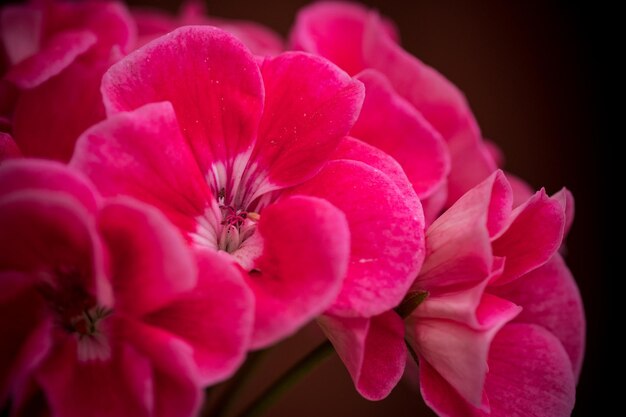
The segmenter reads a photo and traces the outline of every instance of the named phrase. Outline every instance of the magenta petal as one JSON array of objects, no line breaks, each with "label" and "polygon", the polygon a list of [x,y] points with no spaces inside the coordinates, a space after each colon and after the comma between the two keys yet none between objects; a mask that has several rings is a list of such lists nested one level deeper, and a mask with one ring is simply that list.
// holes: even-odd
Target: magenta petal
[{"label": "magenta petal", "polygon": [[404,339],[404,324],[398,315],[393,312],[389,312],[370,318],[344,318],[327,315],[322,316],[317,320],[325,333],[329,338],[348,370],[354,382],[357,391],[366,398],[373,401],[384,399],[398,383],[404,371],[406,360],[406,349]]},{"label": "magenta petal", "polygon": [[364,95],[362,83],[354,80],[330,62],[322,58],[299,52],[290,52],[265,60],[261,67],[266,93],[265,107],[259,130],[259,135],[251,160],[258,161],[261,170],[268,169],[270,182],[282,186],[298,184],[315,174],[332,153],[340,140],[348,133],[357,117]]},{"label": "magenta petal", "polygon": [[560,255],[555,254],[553,258],[541,267],[506,285],[492,288],[497,294],[523,307],[523,312],[514,320],[517,322],[541,325],[557,337],[562,343],[570,358],[575,376],[578,377],[581,369],[585,342],[585,319],[581,297],[575,281]]},{"label": "magenta petal", "polygon": [[56,162],[31,159],[18,159],[11,161],[5,161],[0,168],[0,197],[16,192],[23,191],[28,189],[37,190],[45,190],[57,193],[63,193],[73,198],[78,202],[82,204],[83,208],[92,213],[96,211],[100,200],[92,184],[80,173],[70,170],[66,166]]},{"label": "magenta petal", "polygon": [[55,351],[38,371],[37,380],[45,393],[53,415],[61,415],[69,417],[82,417],[87,416],[100,417],[113,416],[150,416],[153,399],[150,392],[151,380],[151,372],[149,362],[130,346],[118,347],[109,361],[97,361],[81,362],[77,359],[76,342],[74,338],[66,338],[66,342]]},{"label": "magenta petal", "polygon": [[203,213],[207,201],[213,200],[206,182],[188,145],[182,136],[170,103],[154,103],[131,112],[117,114],[88,130],[78,141],[75,154],[70,164],[87,174],[105,195],[127,194],[153,205],[163,211],[172,222],[182,230],[190,232],[195,230],[195,217]]},{"label": "magenta petal", "polygon": [[524,203],[534,195],[535,191],[527,182],[520,178],[512,174],[507,172],[506,175],[508,181],[511,186],[513,193],[513,207],[517,207]]},{"label": "magenta petal", "polygon": [[0,228],[3,232],[0,236],[0,270],[11,270],[35,273],[31,276],[41,282],[58,279],[54,269],[76,271],[64,277],[64,285],[77,285],[95,297],[103,306],[111,306],[112,300],[111,288],[104,274],[103,249],[92,218],[76,200],[62,193],[37,190],[25,190],[3,196],[0,202]]},{"label": "magenta petal", "polygon": [[423,261],[425,252],[423,236],[424,232],[424,222],[421,210],[415,210],[419,205],[414,196],[402,194],[387,175],[363,163],[352,160],[336,160],[330,162],[313,179],[294,189],[293,193],[311,195],[324,198],[344,212],[348,221],[351,238],[350,263],[347,276],[340,294],[328,313],[345,317],[371,317],[391,309],[400,303],[418,272]]},{"label": "magenta petal", "polygon": [[428,229],[426,235],[426,242],[428,253],[426,260],[414,285],[416,289],[429,291],[435,295],[475,286],[491,274],[494,264],[490,238],[500,231],[511,211],[512,196],[510,187],[503,174],[499,171],[468,192],[434,222]]},{"label": "magenta petal", "polygon": [[238,39],[257,56],[269,56],[276,55],[285,50],[284,43],[279,34],[266,27],[251,21],[230,20],[210,18],[209,20],[210,24],[221,28],[235,36]]},{"label": "magenta petal", "polygon": [[263,253],[256,262],[256,268],[261,272],[251,271],[246,279],[256,298],[255,328],[252,339],[252,348],[264,347],[293,332],[329,307],[336,297],[344,280],[349,257],[349,231],[345,216],[342,212],[325,200],[310,197],[296,196],[279,201],[264,210],[258,225],[258,231],[263,239]]},{"label": "magenta petal", "polygon": [[256,136],[256,132],[263,106],[264,91],[260,71],[252,55],[239,41],[219,29],[207,26],[188,26],[176,30],[147,44],[110,68],[103,78],[102,90],[108,114],[132,110],[152,102],[171,101],[183,133],[191,146],[202,171],[207,173],[213,161],[233,161],[235,156],[248,150]]},{"label": "magenta petal", "polygon": [[564,188],[558,192],[553,195],[552,198],[557,200],[563,208],[565,214],[564,237],[567,236],[573,222],[575,213],[575,204],[573,195],[568,189]]},{"label": "magenta petal", "polygon": [[130,199],[119,198],[108,202],[99,213],[98,227],[109,249],[111,261],[111,275],[116,294],[116,309],[129,314],[140,315],[156,310],[177,298],[179,294],[194,287],[197,279],[197,271],[195,262],[181,235],[166,219],[159,211],[154,208]]},{"label": "magenta petal", "polygon": [[501,276],[495,282],[497,286],[515,279],[547,262],[561,245],[565,221],[565,215],[563,207],[557,199],[548,197],[542,189],[525,203],[514,210],[508,222],[508,226],[496,237],[492,244],[494,255],[506,258],[505,267]]},{"label": "magenta petal", "polygon": [[419,367],[420,391],[425,402],[438,416],[453,417],[484,417],[488,416],[490,407],[488,398],[484,390],[482,396],[479,407],[475,407],[467,401],[425,360],[419,360]]},{"label": "magenta petal", "polygon": [[7,79],[13,82],[21,88],[31,88],[36,87],[67,68],[77,57],[85,52],[97,42],[97,38],[95,34],[88,30],[63,31],[45,43],[42,49],[36,54],[13,66],[6,75]]},{"label": "magenta petal", "polygon": [[202,398],[200,379],[193,360],[193,348],[167,331],[133,320],[125,320],[123,327],[124,337],[130,342],[133,347],[151,362],[152,380],[152,385],[147,393],[154,404],[150,416],[161,417],[191,417],[197,415]]},{"label": "magenta petal", "polygon": [[243,281],[239,270],[217,252],[199,251],[197,254],[199,273],[198,285],[191,291],[179,297],[176,301],[149,315],[146,320],[153,326],[166,329],[189,344],[193,349],[194,360],[199,370],[202,384],[209,385],[224,379],[232,374],[245,358],[253,323],[254,300],[252,294]]},{"label": "magenta petal", "polygon": [[453,387],[469,402],[478,408],[482,403],[483,387],[488,370],[487,359],[491,343],[496,334],[504,325],[515,317],[521,310],[518,306],[495,297],[490,297],[477,311],[477,319],[483,326],[479,329],[474,329],[462,323],[444,319],[419,318],[411,315],[407,322],[407,337],[411,345],[418,355],[426,361]]},{"label": "magenta petal", "polygon": [[104,109],[99,88],[102,75],[108,67],[108,62],[100,62],[87,65],[82,62],[75,62],[57,76],[34,88],[21,93],[15,108],[13,132],[15,139],[24,155],[68,162],[71,158],[76,140],[85,129],[104,118]]},{"label": "magenta petal", "polygon": [[575,399],[575,380],[568,356],[558,339],[541,327],[527,324],[511,324],[504,327],[494,339],[489,356],[489,373],[485,387],[491,406],[491,417],[505,417],[518,415],[544,417],[563,417],[571,415]]},{"label": "magenta petal", "polygon": [[396,159],[404,169],[416,192],[420,198],[428,197],[438,188],[445,179],[450,169],[450,161],[446,145],[441,137],[413,106],[395,92],[387,79],[379,72],[372,70],[365,70],[357,75],[357,79],[364,83],[366,90],[365,100],[358,120],[351,132],[352,135],[384,151]]}]

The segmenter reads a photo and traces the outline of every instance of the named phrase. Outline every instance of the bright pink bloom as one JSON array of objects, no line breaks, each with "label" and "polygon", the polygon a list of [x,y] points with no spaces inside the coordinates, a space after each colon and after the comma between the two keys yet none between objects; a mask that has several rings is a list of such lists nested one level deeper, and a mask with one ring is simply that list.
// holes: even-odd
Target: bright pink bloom
[{"label": "bright pink bloom", "polygon": [[565,190],[550,198],[542,190],[514,209],[511,187],[502,173],[498,171],[465,195],[431,225],[427,232],[427,259],[411,291],[427,291],[429,297],[407,318],[407,338],[420,359],[420,377],[422,394],[427,404],[442,416],[504,416],[526,414],[541,416],[568,416],[573,406],[576,380],[581,364],[584,346],[584,318],[581,300],[575,282],[557,251],[573,212],[571,195]]},{"label": "bright pink bloom", "polygon": [[[242,274],[256,297],[255,329],[252,344],[256,348],[264,347],[287,335],[327,309],[342,316],[372,316],[399,304],[423,259],[423,223],[419,202],[414,194],[404,195],[396,184],[407,181],[399,169],[396,178],[355,157],[337,155],[338,146],[357,118],[363,96],[362,85],[322,58],[302,53],[288,53],[258,61],[238,40],[218,29],[205,26],[184,27],[150,43],[112,67],[102,80],[109,120],[90,129],[79,141],[72,164],[87,173],[105,194],[131,194],[160,208],[181,230],[191,245],[224,251],[240,264]],[[342,150],[357,149],[358,141],[346,138]],[[363,153],[361,157],[376,160],[376,154]]]},{"label": "bright pink bloom", "polygon": [[[354,135],[388,152],[401,163],[423,201],[427,218],[433,218],[446,200],[448,206],[497,168],[490,149],[482,140],[478,126],[462,93],[440,74],[403,50],[398,44],[396,31],[392,24],[375,13],[358,4],[337,2],[319,2],[304,8],[300,11],[290,37],[291,46],[326,57],[351,74],[360,74],[358,78],[367,78],[366,85],[377,98],[372,100],[374,110],[362,115],[360,129]],[[382,94],[402,108],[403,119],[385,118],[385,113],[376,113],[383,105],[380,98]],[[441,136],[447,144],[451,157],[451,168],[447,164],[447,160],[438,149]],[[441,182],[449,172],[447,187]],[[393,135],[384,129],[391,123]],[[394,93],[403,99],[393,97]],[[420,152],[426,152],[422,158]]]},{"label": "bright pink bloom", "polygon": [[284,51],[284,43],[280,36],[269,28],[252,21],[223,19],[208,15],[204,2],[193,0],[183,1],[179,14],[175,16],[156,10],[136,8],[131,11],[137,25],[138,33],[137,48],[142,45],[179,27],[190,25],[209,25],[221,28],[237,38],[256,55],[263,56],[276,55]]},{"label": "bright pink bloom", "polygon": [[[79,2],[61,1],[34,1],[26,5],[5,6],[1,11],[0,22],[2,44],[9,59],[9,65],[4,78],[21,89],[9,107],[13,135],[24,155],[67,161],[71,156],[76,138],[88,127],[105,117],[99,88],[102,75],[110,65],[126,53],[135,43],[134,24],[122,3],[94,1]],[[2,99],[3,116],[8,105]]]},{"label": "bright pink bloom", "polygon": [[229,261],[211,251],[190,252],[177,231],[156,209],[128,198],[102,200],[83,176],[55,162],[25,159],[4,162],[0,170],[0,318],[3,335],[0,358],[0,408],[4,408],[10,397],[15,415],[52,415],[75,416],[191,416],[197,411],[202,397],[201,386],[227,378],[243,360],[252,325],[252,296]]}]

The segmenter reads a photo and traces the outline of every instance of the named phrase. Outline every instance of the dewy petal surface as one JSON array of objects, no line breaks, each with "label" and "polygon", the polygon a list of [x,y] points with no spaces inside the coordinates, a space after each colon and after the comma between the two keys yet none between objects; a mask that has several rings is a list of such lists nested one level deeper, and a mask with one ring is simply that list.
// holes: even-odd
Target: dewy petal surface
[{"label": "dewy petal surface", "polygon": [[295,196],[283,200],[265,209],[259,222],[258,231],[263,238],[263,252],[255,263],[255,268],[246,279],[256,298],[255,328],[252,340],[252,348],[258,348],[266,346],[280,338],[292,333],[299,327],[328,308],[339,292],[347,269],[350,250],[350,232],[344,214],[327,201],[317,198],[301,196]]},{"label": "dewy petal surface", "polygon": [[171,101],[184,136],[190,144],[202,172],[208,172],[212,162],[231,163],[237,155],[248,152],[257,135],[257,129],[263,107],[264,91],[260,70],[252,55],[239,41],[217,28],[205,26],[188,26],[176,30],[147,44],[113,66],[104,76],[102,87],[106,109],[109,115],[122,111],[130,111],[150,102]]},{"label": "dewy petal surface", "polygon": [[344,212],[350,227],[351,238],[350,265],[342,291],[329,312],[335,315],[350,317],[369,317],[383,313],[399,304],[415,277],[424,259],[424,223],[422,210],[416,210],[420,203],[412,201],[416,196],[402,195],[391,179],[382,172],[356,160],[336,160],[328,163],[317,176],[292,191],[296,194],[304,194],[325,198]]}]

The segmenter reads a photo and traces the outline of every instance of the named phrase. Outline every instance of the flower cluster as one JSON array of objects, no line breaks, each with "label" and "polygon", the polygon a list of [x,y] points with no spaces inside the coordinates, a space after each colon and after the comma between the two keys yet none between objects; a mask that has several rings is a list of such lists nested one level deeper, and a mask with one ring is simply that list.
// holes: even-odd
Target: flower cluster
[{"label": "flower cluster", "polygon": [[559,250],[573,219],[573,197],[566,188],[550,196],[497,169],[495,145],[483,140],[464,95],[440,74],[403,50],[391,21],[354,3],[320,2],[299,11],[287,41],[257,23],[212,18],[196,3],[187,4],[178,16],[126,7],[118,2],[35,1],[1,8],[0,115],[0,320],[3,337],[0,359],[0,409],[15,416],[194,416],[202,407],[202,389],[233,376],[250,350],[266,349],[315,319],[346,366],[360,395],[372,400],[385,398],[405,373],[419,376],[422,399],[440,416],[569,416],[584,352],[585,323],[580,294]]}]

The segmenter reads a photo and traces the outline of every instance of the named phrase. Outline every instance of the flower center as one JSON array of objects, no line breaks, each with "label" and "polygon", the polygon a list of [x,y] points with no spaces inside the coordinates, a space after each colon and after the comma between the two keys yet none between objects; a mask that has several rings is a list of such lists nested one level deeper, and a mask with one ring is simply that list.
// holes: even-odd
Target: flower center
[{"label": "flower center", "polygon": [[221,229],[217,245],[219,249],[232,254],[240,248],[246,240],[252,236],[256,229],[256,224],[260,217],[258,213],[251,212],[222,204],[219,207],[222,220],[220,221]]},{"label": "flower center", "polygon": [[75,336],[78,343],[78,359],[84,361],[97,359],[104,360],[110,358],[110,347],[103,326],[105,318],[112,314],[112,310],[103,306],[99,306],[95,297],[85,290],[81,283],[82,279],[79,271],[72,267],[57,267],[50,271],[40,273],[42,280],[39,286],[39,290],[52,312],[59,327],[66,332]]}]

